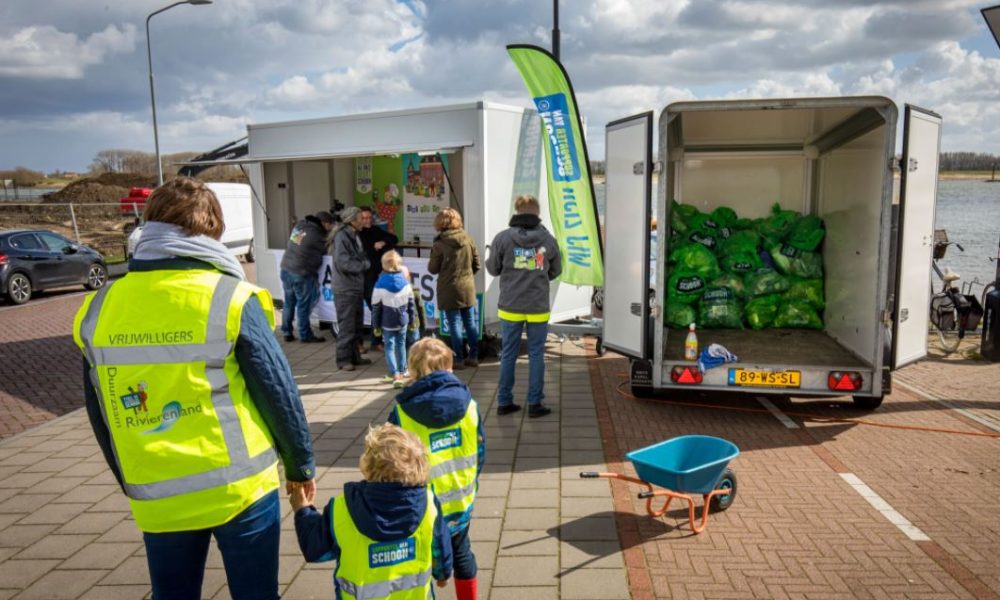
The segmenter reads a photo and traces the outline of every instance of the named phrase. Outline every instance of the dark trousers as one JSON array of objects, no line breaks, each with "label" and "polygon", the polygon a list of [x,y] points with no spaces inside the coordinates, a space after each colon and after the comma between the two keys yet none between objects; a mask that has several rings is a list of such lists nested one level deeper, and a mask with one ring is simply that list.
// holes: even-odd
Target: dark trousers
[{"label": "dark trousers", "polygon": [[460,580],[466,580],[475,578],[477,574],[477,565],[475,556],[472,551],[469,533],[470,527],[466,526],[462,531],[452,532],[451,537],[453,556],[453,566],[455,579]]},{"label": "dark trousers", "polygon": [[358,344],[362,340],[363,324],[363,313],[364,299],[361,293],[340,293],[334,292],[334,301],[338,326],[337,339],[336,362],[339,367],[349,364],[356,364],[360,359]]},{"label": "dark trousers", "polygon": [[200,598],[207,556],[211,537],[215,537],[222,555],[231,596],[235,600],[253,599],[274,600],[278,598],[278,567],[280,524],[280,507],[278,492],[274,491],[264,496],[227,523],[211,529],[164,533],[143,533],[152,586],[154,600],[196,600]]}]

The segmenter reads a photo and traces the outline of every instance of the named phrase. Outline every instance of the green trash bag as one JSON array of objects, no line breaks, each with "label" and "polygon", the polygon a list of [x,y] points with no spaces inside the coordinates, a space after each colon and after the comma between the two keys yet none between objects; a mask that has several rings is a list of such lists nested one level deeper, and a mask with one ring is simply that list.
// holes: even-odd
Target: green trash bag
[{"label": "green trash bag", "polygon": [[819,278],[812,279],[790,278],[790,286],[788,291],[782,296],[786,299],[799,299],[808,301],[814,308],[821,311],[825,308],[824,285],[823,279]]},{"label": "green trash bag", "polygon": [[689,220],[688,222],[692,229],[717,229],[721,226],[714,220],[710,214],[698,213]]},{"label": "green trash bag", "polygon": [[756,271],[764,266],[758,254],[754,251],[742,251],[726,255],[718,262],[724,271],[737,274],[743,276],[749,273]]},{"label": "green trash bag", "polygon": [[687,329],[690,324],[697,322],[697,317],[696,312],[693,306],[685,304],[673,302],[666,303],[665,319],[665,323],[668,327]]},{"label": "green trash bag", "polygon": [[672,202],[672,213],[675,212],[678,214],[680,219],[690,226],[693,218],[701,213],[696,207],[689,205],[678,203],[675,199]]},{"label": "green trash bag", "polygon": [[816,216],[808,215],[797,220],[791,230],[786,240],[788,244],[800,250],[814,252],[819,246],[825,235],[825,231],[822,219]]},{"label": "green trash bag", "polygon": [[807,300],[794,299],[782,300],[782,302],[774,319],[774,327],[781,328],[814,329],[823,329],[823,323],[814,307]]},{"label": "green trash bag", "polygon": [[736,213],[732,208],[721,206],[714,209],[711,213],[711,219],[721,227],[732,227],[738,218]]},{"label": "green trash bag", "polygon": [[771,327],[776,316],[782,300],[781,296],[777,294],[768,294],[751,299],[745,306],[746,320],[752,330],[760,330],[766,328]]},{"label": "green trash bag", "polygon": [[772,207],[771,215],[759,223],[757,230],[763,238],[772,242],[778,242],[783,241],[790,232],[795,223],[798,218],[798,213],[790,210],[783,210],[777,202]]},{"label": "green trash bag", "polygon": [[781,294],[785,292],[789,289],[789,283],[787,278],[771,269],[765,267],[748,274],[745,276],[746,297],[749,298],[770,294]]},{"label": "green trash bag", "polygon": [[721,245],[723,254],[728,254],[742,252],[748,252],[756,254],[760,243],[760,236],[755,231],[749,230],[735,230]]},{"label": "green trash bag", "polygon": [[737,230],[751,230],[754,226],[754,221],[748,218],[739,218],[733,223],[731,227]]},{"label": "green trash bag", "polygon": [[686,241],[693,243],[700,244],[707,248],[713,252],[719,247],[718,234],[716,230],[704,227],[696,229],[688,234],[686,237]]},{"label": "green trash bag", "polygon": [[690,229],[689,225],[684,221],[679,211],[672,209],[670,217],[670,224],[672,233],[681,234],[687,233]]},{"label": "green trash bag", "polygon": [[698,301],[707,286],[707,282],[706,278],[695,273],[688,272],[681,270],[676,270],[670,276],[667,283],[667,303],[686,304],[690,305]]},{"label": "green trash bag", "polygon": [[711,281],[711,286],[717,286],[726,287],[730,289],[735,293],[737,297],[741,299],[745,297],[745,287],[743,279],[740,275],[732,273],[724,273]]},{"label": "green trash bag", "polygon": [[699,307],[699,318],[697,322],[700,326],[707,328],[743,329],[742,317],[743,313],[742,305],[733,290],[728,287],[720,286],[710,286],[705,291],[701,299]]},{"label": "green trash bag", "polygon": [[818,253],[803,251],[787,244],[778,244],[768,249],[777,270],[783,274],[808,279],[823,278],[823,265],[822,256]]},{"label": "green trash bag", "polygon": [[706,246],[698,243],[686,243],[671,252],[669,262],[676,265],[676,269],[701,275],[705,277],[712,277],[720,271],[716,257]]}]

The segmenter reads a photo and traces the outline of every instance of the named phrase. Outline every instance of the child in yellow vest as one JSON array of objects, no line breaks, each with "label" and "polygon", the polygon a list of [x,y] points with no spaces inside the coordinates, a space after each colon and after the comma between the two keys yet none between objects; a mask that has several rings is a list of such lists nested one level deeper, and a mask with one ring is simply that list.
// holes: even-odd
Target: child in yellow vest
[{"label": "child in yellow vest", "polygon": [[485,438],[479,410],[466,385],[452,373],[453,351],[437,338],[424,338],[412,345],[409,357],[409,369],[415,380],[397,396],[397,405],[389,415],[388,421],[415,433],[429,450],[430,484],[441,503],[444,517],[450,531],[454,561],[456,596],[458,600],[475,600],[477,593],[477,564],[469,541],[469,523],[478,486],[478,478],[485,458]]},{"label": "child in yellow vest", "polygon": [[301,551],[308,562],[339,561],[334,573],[335,597],[375,597],[396,600],[424,599],[431,596],[432,579],[442,588],[452,572],[452,553],[448,530],[443,520],[441,506],[427,484],[429,470],[426,450],[415,435],[392,425],[386,424],[369,430],[359,466],[365,481],[346,483],[343,495],[332,498],[321,515],[313,504],[316,492],[308,493],[305,486],[292,486],[290,501],[295,513],[295,526]]}]

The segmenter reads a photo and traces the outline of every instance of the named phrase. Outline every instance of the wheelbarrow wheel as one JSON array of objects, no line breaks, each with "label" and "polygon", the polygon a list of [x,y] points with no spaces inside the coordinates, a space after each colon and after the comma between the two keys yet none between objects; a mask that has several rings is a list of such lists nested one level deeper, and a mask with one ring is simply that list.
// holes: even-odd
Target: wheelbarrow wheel
[{"label": "wheelbarrow wheel", "polygon": [[732,469],[727,468],[716,488],[717,489],[723,488],[732,490],[729,493],[716,495],[711,498],[710,505],[713,512],[719,512],[727,510],[734,502],[737,491],[737,479],[735,473]]}]

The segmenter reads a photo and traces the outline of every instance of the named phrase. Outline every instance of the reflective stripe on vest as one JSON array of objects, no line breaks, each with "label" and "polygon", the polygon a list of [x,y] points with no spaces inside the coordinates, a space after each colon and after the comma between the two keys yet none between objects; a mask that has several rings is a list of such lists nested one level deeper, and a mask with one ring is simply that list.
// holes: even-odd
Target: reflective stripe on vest
[{"label": "reflective stripe on vest", "polygon": [[426,510],[416,530],[408,538],[392,541],[378,541],[368,537],[359,531],[351,516],[344,496],[334,498],[331,514],[332,528],[341,552],[334,578],[340,597],[361,600],[387,599],[398,600],[422,600],[433,597],[432,580],[434,525],[437,513],[432,492],[428,489],[426,499]]},{"label": "reflective stripe on vest", "polygon": [[549,321],[550,317],[550,312],[538,313],[518,313],[507,311],[502,309],[498,309],[498,317],[503,320],[513,322],[544,323]]},{"label": "reflective stripe on vest", "polygon": [[97,369],[102,366],[149,365],[200,362],[205,362],[205,373],[211,389],[211,402],[219,423],[229,458],[229,465],[207,471],[157,482],[136,484],[127,480],[116,446],[112,444],[116,461],[123,476],[126,495],[135,500],[156,500],[204,490],[236,482],[265,470],[276,462],[277,456],[272,446],[255,456],[250,456],[234,402],[229,392],[229,381],[224,368],[226,360],[232,350],[232,344],[227,341],[227,322],[230,304],[240,281],[232,277],[220,276],[213,293],[208,315],[205,343],[151,346],[105,347],[95,346],[95,333],[103,304],[112,285],[105,286],[95,294],[81,323],[79,335],[86,355],[91,366],[90,377],[99,396],[102,415],[110,431],[105,400]]},{"label": "reflective stripe on vest", "polygon": [[478,443],[478,429],[479,423],[478,404],[471,400],[463,418],[455,424],[441,428],[428,428],[415,420],[407,414],[403,406],[397,404],[397,412],[401,427],[416,434],[429,451],[430,469],[429,482],[441,504],[445,518],[468,511],[474,502],[477,489]]}]

